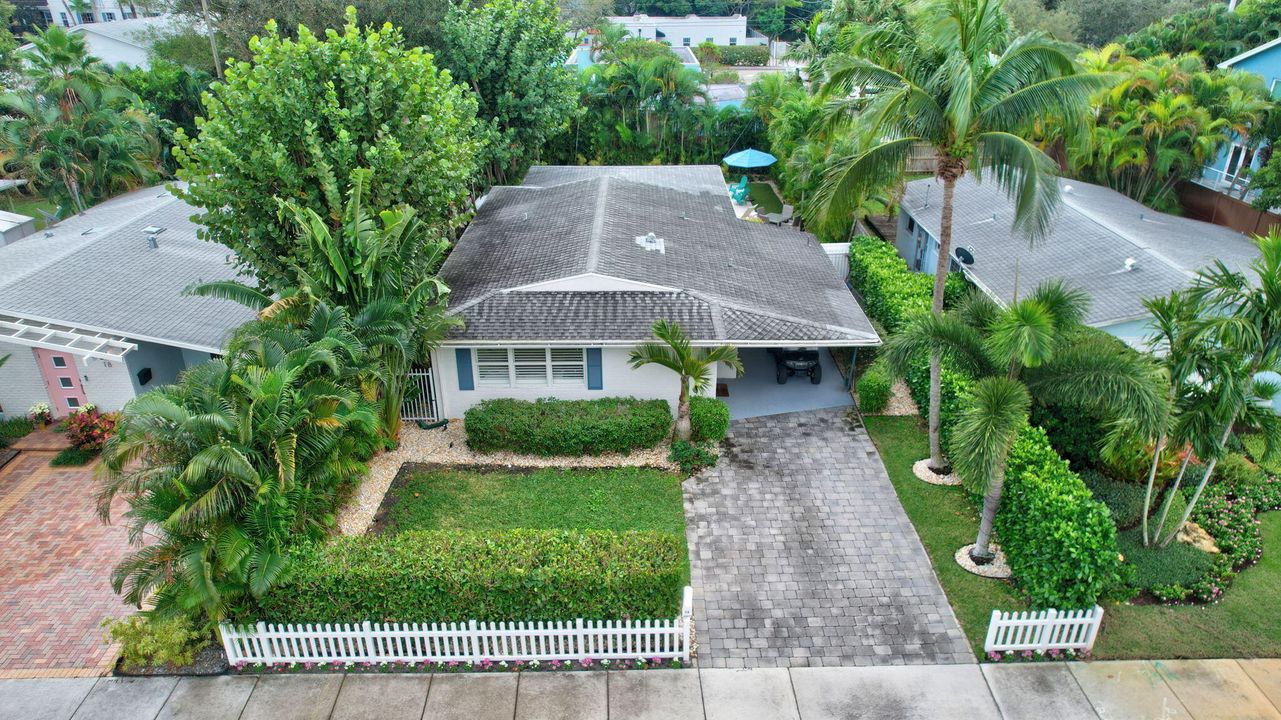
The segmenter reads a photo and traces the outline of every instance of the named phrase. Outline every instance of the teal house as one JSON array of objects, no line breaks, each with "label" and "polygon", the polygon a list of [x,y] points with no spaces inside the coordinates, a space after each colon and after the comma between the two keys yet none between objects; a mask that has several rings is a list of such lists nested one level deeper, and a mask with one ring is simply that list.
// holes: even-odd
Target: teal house
[{"label": "teal house", "polygon": [[[1234,136],[1233,140],[1222,149],[1214,161],[1205,167],[1198,182],[1203,185],[1248,201],[1250,197],[1248,175],[1259,168],[1264,159],[1259,152],[1258,143]],[[1219,64],[1220,69],[1252,73],[1262,78],[1274,97],[1281,97],[1281,37],[1240,54]]]}]

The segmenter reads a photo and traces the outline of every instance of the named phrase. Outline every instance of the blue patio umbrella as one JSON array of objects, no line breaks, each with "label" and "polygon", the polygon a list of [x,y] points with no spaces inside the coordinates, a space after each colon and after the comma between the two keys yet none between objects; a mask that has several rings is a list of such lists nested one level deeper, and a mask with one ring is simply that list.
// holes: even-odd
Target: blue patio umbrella
[{"label": "blue patio umbrella", "polygon": [[750,148],[734,153],[723,158],[723,162],[727,165],[732,167],[747,168],[762,168],[771,165],[777,161],[773,155],[753,148]]}]

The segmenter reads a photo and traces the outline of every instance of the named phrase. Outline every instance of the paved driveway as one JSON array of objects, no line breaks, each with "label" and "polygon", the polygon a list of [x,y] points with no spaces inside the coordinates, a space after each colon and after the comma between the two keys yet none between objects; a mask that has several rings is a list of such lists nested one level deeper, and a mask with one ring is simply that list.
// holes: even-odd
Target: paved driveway
[{"label": "paved driveway", "polygon": [[[129,611],[109,587],[111,569],[128,550],[125,530],[118,526],[103,526],[95,512],[96,485],[91,468],[51,468],[48,463],[54,452],[43,450],[25,450],[0,470],[0,657],[0,677],[97,675],[115,657],[107,651],[100,624],[106,616],[121,617]],[[42,436],[36,435],[27,444],[38,448]]]},{"label": "paved driveway", "polygon": [[726,450],[717,466],[685,482],[686,508],[700,667],[764,667],[909,664],[974,662],[973,656],[913,528],[900,505],[875,448],[864,429],[850,429],[845,408],[742,419],[732,424]]}]

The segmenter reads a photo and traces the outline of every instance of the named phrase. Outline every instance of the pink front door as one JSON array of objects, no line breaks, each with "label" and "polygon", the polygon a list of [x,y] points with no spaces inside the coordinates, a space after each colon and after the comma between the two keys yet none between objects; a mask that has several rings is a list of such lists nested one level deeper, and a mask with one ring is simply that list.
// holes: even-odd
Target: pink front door
[{"label": "pink front door", "polygon": [[77,356],[67,352],[38,348],[33,350],[47,388],[52,413],[56,418],[68,415],[70,411],[83,406],[86,401],[80,378],[79,371],[76,365]]}]

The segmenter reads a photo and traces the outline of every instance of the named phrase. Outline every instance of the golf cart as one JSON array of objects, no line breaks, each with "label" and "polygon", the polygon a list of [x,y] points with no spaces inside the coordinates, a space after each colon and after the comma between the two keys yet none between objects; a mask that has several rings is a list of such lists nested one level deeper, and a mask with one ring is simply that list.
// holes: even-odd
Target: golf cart
[{"label": "golf cart", "polygon": [[786,384],[789,377],[796,375],[807,375],[811,383],[816,385],[821,382],[822,372],[818,350],[799,348],[784,349],[780,348],[771,348],[770,352],[776,363],[776,378],[778,385]]}]

